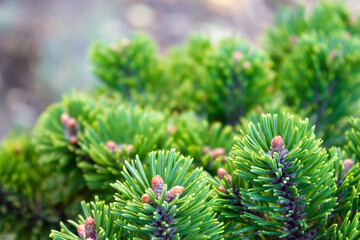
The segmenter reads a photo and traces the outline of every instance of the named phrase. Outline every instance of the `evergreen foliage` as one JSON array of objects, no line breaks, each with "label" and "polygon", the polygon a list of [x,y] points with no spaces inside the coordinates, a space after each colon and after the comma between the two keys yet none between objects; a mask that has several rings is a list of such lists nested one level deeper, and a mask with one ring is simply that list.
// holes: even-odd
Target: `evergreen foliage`
[{"label": "evergreen foliage", "polygon": [[166,118],[163,114],[153,111],[148,110],[144,111],[138,107],[130,108],[123,105],[118,106],[112,106],[104,109],[98,117],[94,125],[86,128],[79,144],[81,148],[89,158],[83,158],[78,165],[83,170],[85,178],[89,187],[93,189],[105,189],[117,179],[121,178],[120,172],[123,166],[124,161],[134,158],[136,154],[144,159],[151,151],[165,147],[166,136],[167,132]]},{"label": "evergreen foliage", "polygon": [[18,137],[10,137],[2,142],[0,149],[0,232],[6,234],[8,238],[19,239],[30,239],[32,240],[43,239],[47,236],[49,231],[61,218],[61,212],[57,212],[56,206],[51,204],[47,201],[46,188],[42,182],[47,178],[47,172],[39,164],[36,157],[34,146],[31,140],[30,136],[23,135]]},{"label": "evergreen foliage", "polygon": [[[61,231],[52,230],[50,237],[55,240],[81,240],[85,239],[94,240],[110,240],[129,239],[127,233],[123,231],[123,229],[116,226],[115,223],[119,218],[111,212],[113,207],[112,203],[106,205],[105,201],[100,201],[98,197],[95,197],[95,201],[88,203],[84,201],[81,202],[81,207],[84,215],[79,215],[79,219],[77,223],[71,220],[68,221],[71,226],[77,230],[72,230],[67,227],[64,223],[60,223],[61,227]],[[87,224],[91,224],[91,222],[95,222],[96,229],[95,231],[95,238],[89,238],[91,234],[86,235],[84,230],[81,229]],[[80,236],[82,232],[85,233],[85,236]]]},{"label": "evergreen foliage", "polygon": [[348,38],[343,35],[331,37],[327,37],[315,34],[310,34],[301,36],[297,45],[294,49],[294,52],[287,57],[287,61],[281,66],[279,78],[281,88],[286,95],[286,99],[287,103],[297,109],[307,109],[309,118],[316,125],[316,131],[324,140],[327,145],[336,143],[343,144],[344,142],[343,138],[338,137],[343,135],[344,130],[348,125],[347,115],[358,114],[357,109],[357,100],[360,96],[359,68],[360,54],[359,50],[360,42],[359,38]]},{"label": "evergreen foliage", "polygon": [[[359,222],[360,166],[360,124],[358,106],[360,95],[359,79],[360,43],[358,27],[359,23],[340,2],[322,2],[309,14],[301,7],[281,11],[265,38],[265,49],[251,45],[243,39],[230,37],[216,43],[203,36],[194,35],[184,44],[173,47],[163,55],[158,54],[156,43],[144,34],[137,34],[112,43],[96,42],[90,48],[90,59],[93,71],[101,83],[88,93],[73,92],[46,109],[39,119],[32,133],[18,137],[10,136],[0,144],[0,239],[45,239],[49,236],[56,240],[175,239],[271,239],[296,240],[358,239],[360,234]],[[71,220],[83,210],[77,222]]]},{"label": "evergreen foliage", "polygon": [[360,21],[352,16],[346,8],[343,1],[334,1],[323,1],[316,5],[310,14],[307,13],[305,6],[299,4],[295,9],[282,7],[274,19],[275,27],[269,28],[264,39],[264,45],[274,63],[275,70],[278,70],[285,61],[288,54],[294,52],[299,40],[302,36],[312,32],[314,32],[328,36],[336,33],[345,31],[351,34],[357,35],[359,32],[358,27]]},{"label": "evergreen foliage", "polygon": [[216,215],[212,208],[214,206],[215,198],[211,198],[212,193],[209,190],[210,186],[207,182],[205,172],[198,168],[190,172],[192,159],[186,158],[172,150],[166,152],[162,151],[158,152],[154,152],[150,154],[150,170],[144,168],[139,158],[134,161],[125,163],[126,167],[122,173],[126,181],[122,182],[119,181],[112,185],[118,192],[115,196],[116,200],[114,214],[120,216],[117,224],[134,234],[136,239],[221,239],[222,228],[222,224],[216,219]]}]

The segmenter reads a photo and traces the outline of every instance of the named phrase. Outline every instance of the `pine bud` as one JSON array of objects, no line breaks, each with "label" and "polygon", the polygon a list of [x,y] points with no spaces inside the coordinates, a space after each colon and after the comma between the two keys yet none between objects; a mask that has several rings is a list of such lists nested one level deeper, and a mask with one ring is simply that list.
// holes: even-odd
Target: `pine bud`
[{"label": "pine bud", "polygon": [[210,153],[211,152],[211,148],[208,146],[204,146],[203,148],[203,152],[206,154]]},{"label": "pine bud", "polygon": [[94,219],[91,217],[87,217],[89,218],[86,218],[84,225],[85,229],[85,233],[86,237],[91,239],[92,240],[96,240],[97,238],[96,231],[96,227]]},{"label": "pine bud", "polygon": [[77,136],[71,136],[69,139],[70,144],[75,145],[78,143],[78,139]]},{"label": "pine bud", "polygon": [[343,165],[344,169],[342,173],[342,178],[346,175],[353,165],[353,160],[351,159],[347,159],[343,161]]},{"label": "pine bud", "polygon": [[214,160],[218,158],[219,157],[224,157],[226,153],[225,149],[223,148],[217,148],[211,151],[212,159]]},{"label": "pine bud", "polygon": [[242,68],[245,69],[247,69],[251,67],[251,63],[248,61],[244,61],[242,64]]},{"label": "pine bud", "polygon": [[110,140],[111,141],[107,141],[106,143],[106,147],[111,154],[113,154],[115,150],[117,147],[116,143],[115,142]]},{"label": "pine bud", "polygon": [[222,179],[227,175],[228,175],[227,171],[223,168],[219,168],[217,171],[217,176],[221,179]]},{"label": "pine bud", "polygon": [[144,203],[151,204],[152,202],[152,201],[149,195],[147,194],[143,194],[141,198],[141,201]]},{"label": "pine bud", "polygon": [[167,191],[165,201],[169,203],[177,196],[178,193],[180,197],[182,195],[184,191],[184,187],[180,186],[176,186],[174,187],[169,191]]},{"label": "pine bud", "polygon": [[284,142],[281,136],[277,136],[273,138],[271,142],[271,148],[270,148],[272,152],[276,152],[278,153],[282,152],[285,148]]},{"label": "pine bud", "polygon": [[63,126],[66,126],[69,119],[70,119],[70,115],[67,113],[62,113],[60,117],[60,120]]},{"label": "pine bud", "polygon": [[232,186],[232,176],[229,174],[227,174],[226,177],[227,177],[229,186]]},{"label": "pine bud", "polygon": [[68,120],[66,124],[66,126],[68,129],[72,129],[76,127],[77,126],[77,122],[75,118],[72,118],[68,119]]},{"label": "pine bud", "polygon": [[126,47],[127,46],[130,44],[130,40],[127,38],[123,38],[121,41],[122,46]]},{"label": "pine bud", "polygon": [[118,52],[120,49],[118,43],[114,42],[110,44],[110,49],[114,51],[114,52]]},{"label": "pine bud", "polygon": [[218,189],[219,191],[224,193],[228,193],[224,186],[222,186],[218,187]]},{"label": "pine bud", "polygon": [[329,56],[331,60],[333,60],[337,57],[338,53],[336,50],[332,50],[331,52],[330,50]]},{"label": "pine bud", "polygon": [[293,33],[290,37],[289,41],[290,39],[290,41],[293,45],[297,44],[298,40],[298,37],[294,34]]},{"label": "pine bud", "polygon": [[78,236],[82,239],[84,239],[85,235],[85,228],[84,224],[79,224],[77,228]]},{"label": "pine bud", "polygon": [[357,17],[354,15],[350,15],[348,18],[348,24],[351,25],[355,25],[357,21]]},{"label": "pine bud", "polygon": [[177,126],[173,125],[171,125],[167,127],[167,134],[170,135],[175,132],[177,131]]},{"label": "pine bud", "polygon": [[243,53],[240,51],[235,51],[232,56],[235,61],[238,61],[242,59],[243,57]]},{"label": "pine bud", "polygon": [[129,144],[128,143],[125,147],[125,150],[128,155],[133,148],[133,145]]},{"label": "pine bud", "polygon": [[152,180],[152,188],[154,192],[156,199],[160,196],[162,195],[163,190],[164,186],[164,182],[160,175],[156,175]]}]

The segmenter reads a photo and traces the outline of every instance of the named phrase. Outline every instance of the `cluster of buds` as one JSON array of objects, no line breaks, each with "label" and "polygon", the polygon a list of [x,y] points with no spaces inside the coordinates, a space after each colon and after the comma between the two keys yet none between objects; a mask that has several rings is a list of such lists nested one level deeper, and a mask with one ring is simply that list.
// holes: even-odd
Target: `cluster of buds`
[{"label": "cluster of buds", "polygon": [[352,159],[347,159],[343,161],[343,169],[344,167],[341,178],[344,178],[345,176],[351,168],[352,167],[354,163]]},{"label": "cluster of buds", "polygon": [[[152,185],[152,189],[155,195],[155,196],[157,200],[160,196],[161,197],[164,187],[164,182],[160,175],[156,175],[152,180],[151,185]],[[165,198],[165,201],[169,203],[174,200],[177,195],[181,196],[182,195],[184,191],[184,187],[180,186],[176,186],[171,189],[172,190],[167,191]],[[150,196],[147,194],[143,194],[141,198],[141,200],[143,203],[152,204],[152,202]]]},{"label": "cluster of buds", "polygon": [[117,145],[115,142],[110,140],[106,142],[106,147],[111,154],[114,154],[115,152],[115,150],[122,150],[124,147],[126,152],[128,155],[130,152],[133,148],[134,147],[130,144],[121,144]]},{"label": "cluster of buds", "polygon": [[87,217],[84,223],[85,224],[79,224],[77,228],[78,235],[81,239],[92,240],[97,240],[96,227],[94,219],[91,217]]},{"label": "cluster of buds", "polygon": [[76,119],[71,117],[70,116],[68,113],[62,113],[60,117],[60,120],[61,122],[64,127],[64,134],[66,138],[72,145],[76,145],[78,142],[77,134],[80,128],[78,123]]},{"label": "cluster of buds", "polygon": [[[222,181],[225,177],[228,179],[228,183],[231,188],[232,185],[232,178],[230,174],[228,173],[227,172],[224,168],[219,168],[217,171],[217,175]],[[217,189],[220,191],[224,193],[227,193],[227,191],[224,186],[221,186]]]},{"label": "cluster of buds", "polygon": [[271,142],[270,151],[268,152],[268,156],[272,158],[273,158],[275,153],[277,153],[278,154],[280,159],[284,160],[289,151],[286,149],[285,148],[284,141],[281,136],[277,136],[273,138]]},{"label": "cluster of buds", "polygon": [[225,158],[226,152],[224,148],[218,148],[212,149],[208,146],[206,146],[203,148],[203,152],[206,154],[212,155],[211,156],[212,161],[216,160],[217,158],[221,157],[222,163],[225,163],[226,161],[226,156]]}]

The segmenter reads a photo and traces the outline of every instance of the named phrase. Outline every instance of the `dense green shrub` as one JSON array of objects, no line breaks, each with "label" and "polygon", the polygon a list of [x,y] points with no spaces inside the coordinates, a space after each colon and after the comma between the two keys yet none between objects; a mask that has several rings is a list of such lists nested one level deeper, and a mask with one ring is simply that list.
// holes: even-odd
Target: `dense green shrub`
[{"label": "dense green shrub", "polygon": [[[235,37],[226,38],[216,44],[206,37],[194,35],[184,44],[173,47],[163,55],[158,54],[156,43],[145,35],[139,34],[112,43],[96,42],[90,47],[90,59],[93,72],[99,79],[100,84],[87,93],[72,92],[60,101],[48,107],[40,117],[32,133],[19,137],[10,136],[0,144],[0,239],[43,239],[50,235],[55,240],[176,239],[316,239],[359,239],[360,152],[359,87],[360,40],[357,36],[359,23],[340,2],[319,3],[309,15],[303,7],[281,11],[265,38],[265,50]],[[65,219],[73,219],[82,211],[77,222]]]}]

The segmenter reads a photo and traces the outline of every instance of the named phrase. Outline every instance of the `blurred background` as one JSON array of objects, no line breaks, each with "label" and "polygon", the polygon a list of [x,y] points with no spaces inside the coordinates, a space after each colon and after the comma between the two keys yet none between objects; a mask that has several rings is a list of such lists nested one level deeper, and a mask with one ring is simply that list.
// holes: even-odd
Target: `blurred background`
[{"label": "blurred background", "polygon": [[[259,37],[272,23],[273,15],[279,4],[292,5],[299,3],[305,4],[310,10],[317,1],[313,0],[304,1],[296,0],[155,0],[151,1],[119,0],[109,0],[105,1],[97,0],[78,1],[68,0],[0,0],[0,140],[11,131],[29,129],[34,125],[39,114],[51,103],[61,98],[61,94],[69,92],[73,89],[86,89],[97,82],[91,73],[87,59],[87,52],[91,41],[96,40],[112,41],[126,36],[135,31],[141,31],[146,32],[156,39],[159,45],[159,54],[165,52],[168,46],[183,42],[191,33],[196,32],[204,33],[215,40],[228,35],[239,35],[259,45]],[[351,6],[351,11],[360,11],[360,0],[348,0],[346,5]]]}]

